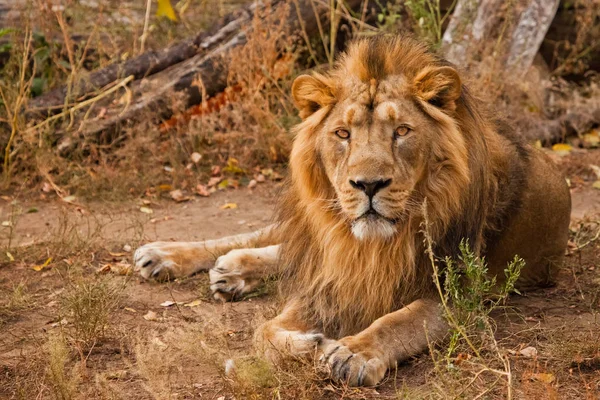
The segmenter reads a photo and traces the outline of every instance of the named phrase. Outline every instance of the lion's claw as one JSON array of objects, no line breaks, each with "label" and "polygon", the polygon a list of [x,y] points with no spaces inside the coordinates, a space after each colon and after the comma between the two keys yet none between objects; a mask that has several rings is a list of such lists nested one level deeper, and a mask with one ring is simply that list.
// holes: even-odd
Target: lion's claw
[{"label": "lion's claw", "polygon": [[210,283],[210,288],[215,299],[223,301],[230,301],[239,299],[240,297],[256,288],[260,282],[260,279],[253,277],[252,270],[246,265],[247,261],[247,253],[252,250],[241,249],[239,250],[233,250],[217,259],[214,267],[209,271]]},{"label": "lion's claw", "polygon": [[154,242],[142,246],[135,251],[134,256],[134,269],[140,272],[140,275],[146,279],[167,280],[175,277],[174,268],[177,264],[170,259],[170,253],[164,248],[169,245],[161,242]]},{"label": "lion's claw", "polygon": [[328,365],[332,379],[338,382],[347,384],[350,386],[376,386],[383,378],[387,369],[384,363],[380,358],[371,356],[366,352],[353,352],[348,346],[337,343],[332,343],[325,351],[320,361]]}]

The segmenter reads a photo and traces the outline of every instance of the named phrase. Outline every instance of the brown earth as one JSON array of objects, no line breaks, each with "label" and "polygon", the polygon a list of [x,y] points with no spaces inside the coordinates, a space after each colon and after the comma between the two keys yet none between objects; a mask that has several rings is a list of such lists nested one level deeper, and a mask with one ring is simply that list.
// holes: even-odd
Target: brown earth
[{"label": "brown earth", "polygon": [[[69,315],[61,315],[61,297],[80,281],[102,279],[124,287],[119,305],[112,313],[106,335],[86,354],[77,355],[72,349],[66,372],[78,375],[77,398],[200,398],[205,399],[232,398],[231,387],[222,376],[222,359],[249,354],[253,328],[260,320],[274,314],[276,300],[262,292],[241,302],[222,304],[208,299],[206,274],[166,284],[147,282],[136,276],[129,277],[116,274],[101,275],[96,272],[103,265],[130,262],[131,250],[141,243],[154,240],[200,240],[251,231],[269,224],[279,188],[277,183],[267,183],[251,191],[247,188],[215,193],[209,198],[195,198],[180,204],[168,199],[153,200],[147,205],[140,200],[118,204],[94,203],[83,206],[70,204],[44,193],[44,199],[31,195],[16,206],[11,206],[12,197],[0,199],[0,221],[13,221],[14,229],[3,225],[0,238],[3,250],[11,242],[8,250],[15,261],[9,262],[7,254],[0,254],[0,304],[10,304],[19,283],[24,289],[25,299],[19,307],[5,305],[6,312],[0,314],[0,398],[51,398],[51,388],[45,379],[44,347],[50,334],[70,329]],[[515,398],[600,398],[600,322],[598,318],[600,291],[600,246],[595,242],[581,250],[572,250],[562,270],[558,284],[554,287],[511,297],[509,310],[495,313],[498,340],[509,350]],[[430,388],[433,365],[429,356],[425,354],[401,365],[379,389],[337,390],[325,381],[315,393],[328,398],[404,398],[407,389],[426,395]],[[575,150],[571,155],[557,159],[570,179],[572,188],[574,233],[580,230],[578,221],[600,220],[600,191],[591,185],[597,179],[589,165],[600,165],[600,151]],[[219,341],[220,357],[206,357],[196,350],[209,346]],[[536,347],[538,354],[531,359],[518,352],[528,346]],[[38,272],[32,268],[51,258],[49,265]],[[221,209],[226,203],[236,203],[237,209]],[[160,306],[164,301],[183,302],[168,307]],[[552,377],[551,383],[538,378],[541,373]],[[143,373],[138,364],[143,361],[150,364]],[[157,313],[148,321],[144,317],[149,310]],[[140,207],[153,209],[152,215],[141,212]],[[295,398],[282,391],[281,398]]]}]

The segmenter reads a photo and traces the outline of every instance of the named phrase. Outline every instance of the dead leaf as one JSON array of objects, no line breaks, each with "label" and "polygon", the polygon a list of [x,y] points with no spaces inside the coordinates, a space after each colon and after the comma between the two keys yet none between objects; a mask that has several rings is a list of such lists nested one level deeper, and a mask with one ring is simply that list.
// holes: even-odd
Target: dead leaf
[{"label": "dead leaf", "polygon": [[51,327],[63,326],[68,325],[68,320],[64,318],[59,321],[55,323],[51,324]]},{"label": "dead leaf", "polygon": [[153,213],[153,210],[151,208],[147,207],[140,207],[140,210],[142,213],[151,214]]},{"label": "dead leaf", "polygon": [[227,166],[222,171],[234,174],[243,174],[247,171],[239,167],[239,162],[237,159],[233,158],[229,158],[227,162]]},{"label": "dead leaf", "polygon": [[166,217],[158,218],[154,218],[150,219],[151,224],[152,223],[155,223],[165,221],[173,220],[174,218],[171,216],[164,216]]},{"label": "dead leaf", "polygon": [[169,346],[157,337],[155,337],[150,341],[154,344],[158,346],[163,348],[167,348]]},{"label": "dead leaf", "polygon": [[589,132],[583,135],[582,136],[584,147],[589,148],[595,148],[600,146],[600,131],[596,129],[594,129]]},{"label": "dead leaf", "polygon": [[557,155],[562,156],[568,155],[572,150],[572,146],[568,144],[563,143],[559,143],[552,146],[552,149]]},{"label": "dead leaf", "polygon": [[15,260],[13,255],[9,252],[7,250],[6,255],[11,263],[12,262]]},{"label": "dead leaf", "polygon": [[131,264],[123,262],[118,262],[120,263],[115,264],[113,270],[116,274],[124,276],[128,276],[132,274],[133,272],[133,268]]},{"label": "dead leaf", "polygon": [[49,193],[53,191],[53,188],[51,184],[47,182],[44,182],[42,186],[42,191],[46,193]]},{"label": "dead leaf", "polygon": [[223,178],[219,176],[220,177],[214,177],[210,178],[207,184],[208,187],[211,187],[216,185],[220,182],[221,182]]},{"label": "dead leaf", "polygon": [[184,304],[184,307],[194,307],[198,306],[202,304],[202,300],[198,299],[196,300],[195,300],[186,304]]},{"label": "dead leaf", "polygon": [[112,267],[111,264],[105,264],[96,270],[96,273],[103,274],[105,274],[111,272]]},{"label": "dead leaf", "polygon": [[35,265],[31,268],[36,271],[40,271],[49,266],[54,258],[50,257],[42,264],[40,265]]},{"label": "dead leaf", "polygon": [[132,274],[133,270],[132,265],[124,262],[113,264],[105,264],[96,270],[96,272],[101,274],[112,273],[123,276],[127,276]]},{"label": "dead leaf", "polygon": [[220,175],[221,171],[221,170],[220,166],[212,166],[211,170],[211,174],[212,176],[216,176]]},{"label": "dead leaf", "polygon": [[554,382],[556,378],[554,374],[548,373],[534,373],[530,375],[530,379],[544,383],[549,384]]},{"label": "dead leaf", "polygon": [[257,180],[254,179],[252,180],[248,183],[248,188],[251,189],[255,188],[257,185]]},{"label": "dead leaf", "polygon": [[202,158],[202,156],[201,154],[197,152],[193,152],[190,157],[192,161],[192,162],[196,164],[200,162]]},{"label": "dead leaf", "polygon": [[219,190],[223,190],[227,188],[229,185],[229,180],[227,179],[223,179],[217,186],[217,187]]},{"label": "dead leaf", "polygon": [[262,174],[258,174],[256,177],[256,181],[259,183],[262,183],[266,181],[266,177]]},{"label": "dead leaf", "polygon": [[536,357],[538,353],[537,349],[535,347],[529,346],[519,351],[519,353],[524,356],[530,358]]},{"label": "dead leaf", "polygon": [[236,209],[238,207],[236,203],[226,203],[219,208],[223,210],[228,209]]},{"label": "dead leaf", "polygon": [[600,180],[596,180],[598,181],[595,181],[592,185],[593,188],[598,189],[600,190]]},{"label": "dead leaf", "polygon": [[174,302],[169,300],[167,300],[160,304],[160,306],[165,307],[169,307],[177,303]]},{"label": "dead leaf", "polygon": [[455,361],[456,366],[457,365],[460,365],[463,361],[467,361],[471,359],[471,355],[466,353],[459,353]]},{"label": "dead leaf", "polygon": [[158,17],[165,17],[171,20],[172,21],[177,21],[177,17],[173,8],[171,4],[170,0],[158,0],[158,5],[156,13],[157,18]]},{"label": "dead leaf", "polygon": [[195,193],[203,197],[208,197],[210,196],[210,192],[208,190],[207,186],[200,184],[198,184],[195,189]]},{"label": "dead leaf", "polygon": [[2,221],[1,225],[5,227],[11,227],[13,225],[11,221],[7,220],[3,221]]},{"label": "dead leaf", "polygon": [[158,190],[161,192],[169,192],[173,190],[173,189],[172,185],[168,184],[162,184],[158,186]]},{"label": "dead leaf", "polygon": [[156,312],[149,310],[143,317],[144,319],[148,321],[158,321],[158,316]]},{"label": "dead leaf", "polygon": [[190,200],[190,197],[184,195],[182,191],[178,189],[176,190],[174,190],[169,193],[172,199],[177,202],[184,202]]},{"label": "dead leaf", "polygon": [[273,173],[273,169],[269,168],[267,169],[262,169],[260,173],[266,177],[270,177]]},{"label": "dead leaf", "polygon": [[117,252],[109,252],[109,254],[113,257],[123,257],[127,255],[127,253]]}]

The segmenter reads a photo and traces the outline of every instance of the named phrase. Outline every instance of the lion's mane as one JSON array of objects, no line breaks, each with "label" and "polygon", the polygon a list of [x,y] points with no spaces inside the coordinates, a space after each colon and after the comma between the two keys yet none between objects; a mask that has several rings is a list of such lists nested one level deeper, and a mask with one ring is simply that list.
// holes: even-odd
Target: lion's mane
[{"label": "lion's mane", "polygon": [[[304,317],[330,337],[340,337],[357,333],[382,315],[394,311],[420,297],[432,295],[432,269],[424,250],[422,205],[426,199],[428,214],[428,230],[434,242],[436,255],[454,255],[461,238],[468,239],[472,248],[480,252],[516,201],[522,166],[502,166],[495,157],[499,152],[501,126],[486,115],[479,101],[474,99],[463,85],[460,97],[455,103],[455,109],[429,116],[439,124],[444,133],[434,146],[426,175],[414,190],[406,216],[393,239],[360,241],[353,236],[347,222],[332,205],[336,195],[325,173],[317,147],[315,131],[336,102],[326,105],[309,115],[294,130],[295,138],[290,160],[291,173],[288,189],[281,202],[278,215],[281,235],[285,238],[281,253],[283,272],[283,295],[302,301]],[[344,76],[354,75],[364,82],[400,73],[413,81],[430,69],[450,65],[421,44],[407,37],[380,36],[354,42],[332,71],[325,75],[317,75],[329,88],[334,99]]]}]

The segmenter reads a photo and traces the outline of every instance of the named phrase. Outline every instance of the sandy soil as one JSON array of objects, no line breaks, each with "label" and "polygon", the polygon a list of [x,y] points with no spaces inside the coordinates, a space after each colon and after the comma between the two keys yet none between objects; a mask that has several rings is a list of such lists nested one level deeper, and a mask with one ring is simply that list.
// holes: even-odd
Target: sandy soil
[{"label": "sandy soil", "polygon": [[[76,275],[90,278],[97,275],[97,269],[108,263],[130,262],[131,253],[122,249],[126,245],[134,249],[139,243],[155,240],[200,240],[251,231],[269,224],[279,189],[276,184],[263,184],[253,191],[241,189],[217,193],[208,198],[196,198],[180,204],[164,198],[145,205],[140,201],[117,205],[93,203],[82,206],[67,204],[55,198],[40,199],[32,196],[18,205],[21,212],[10,237],[13,263],[0,254],[0,298],[8,299],[19,282],[26,287],[28,305],[0,323],[0,383],[0,398],[19,398],[19,385],[34,385],[25,378],[18,382],[34,356],[39,355],[48,335],[62,328],[59,323],[60,297],[71,283],[73,274],[65,265],[69,260],[53,260],[49,267],[36,271],[31,267],[53,256],[54,242],[68,231],[90,242]],[[138,371],[135,364],[139,354],[132,351],[132,342],[141,338],[157,338],[165,347],[154,362],[177,365],[170,357],[182,351],[185,332],[198,332],[199,327],[212,329],[224,342],[229,356],[245,354],[250,346],[253,328],[260,319],[273,314],[276,305],[273,296],[260,295],[235,303],[221,304],[208,299],[205,274],[168,284],[149,283],[139,278],[108,274],[104,278],[125,286],[121,302],[110,318],[110,334],[87,357],[79,391],[82,398],[230,398],[229,388],[219,376],[220,365],[200,359],[193,362],[184,358],[179,368],[152,379]],[[498,335],[516,354],[511,361],[518,380],[515,385],[518,398],[600,398],[600,361],[593,363],[600,354],[589,354],[599,350],[600,326],[598,319],[600,284],[600,248],[596,244],[568,257],[557,286],[511,298],[512,311],[497,314]],[[600,190],[592,188],[589,164],[600,165],[600,150],[585,152],[583,163],[581,155],[573,155],[559,160],[572,183],[573,227],[582,218],[600,214]],[[395,398],[398,385],[418,388],[426,383],[431,373],[432,363],[426,354],[400,365],[396,375],[376,391],[368,389],[354,393],[366,398],[381,396]],[[15,209],[7,198],[0,200],[0,221],[11,221]],[[537,372],[548,372],[556,377],[550,384],[527,378]],[[533,360],[520,356],[518,350],[533,345],[539,352]],[[3,227],[1,247],[7,246],[9,228]],[[49,388],[37,390],[41,398],[51,398]],[[160,306],[164,301],[183,302],[179,305],[167,307]],[[150,310],[158,316],[151,321],[143,318]],[[586,364],[576,364],[577,357],[593,360]],[[236,209],[221,209],[226,203],[236,203]],[[152,208],[152,215],[141,212],[140,207]],[[200,299],[194,307],[183,306]],[[339,391],[326,397],[339,397]],[[199,333],[193,340],[202,341]]]}]

